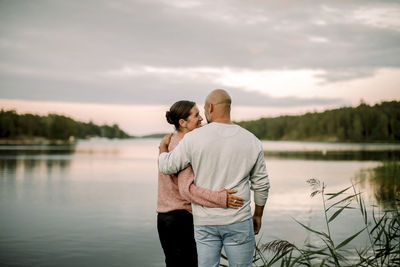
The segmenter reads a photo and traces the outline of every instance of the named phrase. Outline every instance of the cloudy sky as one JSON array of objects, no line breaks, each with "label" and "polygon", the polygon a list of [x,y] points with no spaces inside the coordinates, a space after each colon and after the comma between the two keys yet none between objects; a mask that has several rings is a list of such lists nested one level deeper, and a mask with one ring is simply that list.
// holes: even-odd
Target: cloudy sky
[{"label": "cloudy sky", "polygon": [[195,100],[201,107],[208,92],[216,88],[228,89],[233,99],[233,117],[237,120],[284,114],[299,114],[303,112],[345,106],[357,106],[362,99],[371,105],[386,100],[400,100],[400,1],[363,0],[359,1],[343,0],[330,1],[284,0],[115,0],[111,1],[93,0],[52,0],[44,1],[0,0],[0,103],[3,108],[40,114],[59,113],[81,120],[99,123],[117,123],[131,134],[144,134],[171,130],[164,118],[165,110],[175,101],[183,99]]}]

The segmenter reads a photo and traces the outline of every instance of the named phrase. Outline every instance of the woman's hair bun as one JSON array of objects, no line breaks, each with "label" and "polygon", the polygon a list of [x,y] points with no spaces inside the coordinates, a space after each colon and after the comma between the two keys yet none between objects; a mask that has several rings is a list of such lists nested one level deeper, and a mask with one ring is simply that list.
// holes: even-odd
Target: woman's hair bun
[{"label": "woman's hair bun", "polygon": [[174,121],[172,117],[171,111],[167,111],[166,114],[166,118],[168,123],[170,124],[174,124]]}]

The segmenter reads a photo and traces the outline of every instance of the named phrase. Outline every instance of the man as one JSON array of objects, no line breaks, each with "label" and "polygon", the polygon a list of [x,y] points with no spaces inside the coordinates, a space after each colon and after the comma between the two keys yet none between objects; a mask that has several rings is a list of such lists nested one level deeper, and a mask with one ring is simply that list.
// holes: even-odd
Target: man
[{"label": "man", "polygon": [[[194,182],[198,186],[214,190],[222,188],[238,190],[236,195],[244,199],[244,205],[238,209],[209,208],[192,203],[195,231],[195,236],[198,255],[198,263],[200,267],[206,267],[219,266],[221,250],[223,245],[227,256],[230,266],[251,266],[255,242],[254,234],[258,233],[261,227],[261,221],[270,186],[261,143],[254,135],[237,125],[233,124],[230,117],[231,99],[226,91],[218,89],[213,91],[207,96],[204,108],[206,118],[209,124],[186,134],[177,147],[169,153],[165,153],[169,142],[168,135],[163,139],[160,145],[159,168],[161,173],[168,174],[177,173],[191,163],[195,175]],[[250,197],[250,188],[254,191],[255,212],[251,216]]]}]

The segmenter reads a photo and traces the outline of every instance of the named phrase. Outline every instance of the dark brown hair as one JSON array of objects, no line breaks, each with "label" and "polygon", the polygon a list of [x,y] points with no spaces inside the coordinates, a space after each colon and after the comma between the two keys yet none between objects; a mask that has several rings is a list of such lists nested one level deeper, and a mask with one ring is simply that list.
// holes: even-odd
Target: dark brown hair
[{"label": "dark brown hair", "polygon": [[176,130],[178,130],[180,126],[179,124],[179,120],[182,119],[186,120],[190,115],[190,112],[194,105],[195,107],[195,102],[184,100],[182,100],[175,103],[171,106],[169,111],[166,112],[166,116],[167,122],[174,125]]}]

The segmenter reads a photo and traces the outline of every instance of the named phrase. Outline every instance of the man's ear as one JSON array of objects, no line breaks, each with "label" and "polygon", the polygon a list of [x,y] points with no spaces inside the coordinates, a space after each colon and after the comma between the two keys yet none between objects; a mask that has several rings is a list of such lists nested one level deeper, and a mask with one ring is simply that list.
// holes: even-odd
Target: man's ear
[{"label": "man's ear", "polygon": [[213,104],[210,104],[209,111],[209,113],[213,112],[214,106]]}]

